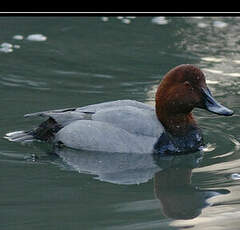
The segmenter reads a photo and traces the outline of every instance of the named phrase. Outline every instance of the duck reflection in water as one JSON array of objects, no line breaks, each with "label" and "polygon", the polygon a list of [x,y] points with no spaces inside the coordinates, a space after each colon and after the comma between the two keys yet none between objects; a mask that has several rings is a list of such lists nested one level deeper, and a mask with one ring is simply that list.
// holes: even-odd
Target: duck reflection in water
[{"label": "duck reflection in water", "polygon": [[[192,185],[191,181],[192,175],[192,171],[193,167],[189,164],[188,166],[186,163],[186,156],[178,156],[178,162],[169,167],[162,171],[155,173],[154,178],[154,189],[156,197],[159,199],[161,206],[162,211],[164,215],[170,218],[177,219],[191,219],[195,218],[201,214],[202,209],[210,205],[207,201],[211,197],[223,194],[228,194],[230,190],[222,189],[210,190],[200,189],[196,186]],[[156,160],[161,164],[161,159]],[[194,155],[190,155],[190,157],[194,157]]]},{"label": "duck reflection in water", "polygon": [[[207,190],[203,189],[199,189],[196,185],[192,185],[191,179],[192,177],[192,170],[196,167],[198,167],[203,156],[201,152],[186,155],[159,157],[157,155],[143,154],[102,153],[87,151],[86,152],[65,148],[56,149],[55,153],[62,158],[65,166],[81,173],[86,173],[96,175],[95,179],[115,184],[123,184],[128,185],[145,183],[152,179],[154,182],[154,190],[155,196],[160,202],[160,207],[164,216],[175,219],[192,219],[200,215],[203,208],[209,205],[207,201],[210,197],[229,193],[229,191],[225,189]],[[61,167],[63,167],[63,163],[61,163]]]}]

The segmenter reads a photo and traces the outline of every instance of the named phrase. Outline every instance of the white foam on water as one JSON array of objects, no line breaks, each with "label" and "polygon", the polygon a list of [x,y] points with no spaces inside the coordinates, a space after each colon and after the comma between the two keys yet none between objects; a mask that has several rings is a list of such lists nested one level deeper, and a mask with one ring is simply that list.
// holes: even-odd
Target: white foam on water
[{"label": "white foam on water", "polygon": [[6,42],[4,42],[0,44],[0,52],[6,53],[10,53],[14,51],[14,49],[19,49],[20,47],[20,45],[16,44],[13,45],[13,44]]},{"label": "white foam on water", "polygon": [[18,48],[16,49],[20,48],[20,45],[13,45],[13,48]]},{"label": "white foam on water", "polygon": [[121,16],[117,16],[119,17],[115,17],[123,23],[126,24],[130,24],[132,21],[133,20],[137,17],[133,16],[127,16],[125,17]]},{"label": "white foam on water", "polygon": [[4,47],[0,47],[0,52],[7,53],[13,52],[13,49]]},{"label": "white foam on water", "polygon": [[200,28],[205,28],[209,26],[208,24],[201,22],[200,22],[196,25]]},{"label": "white foam on water", "polygon": [[205,17],[201,16],[195,16],[192,18],[199,19],[203,19]]},{"label": "white foam on water", "polygon": [[222,21],[214,21],[213,24],[213,26],[219,28],[223,28],[227,26],[228,24]]},{"label": "white foam on water", "polygon": [[32,35],[28,35],[26,39],[30,41],[46,41],[47,39],[47,37],[41,34],[30,34]]},{"label": "white foam on water", "polygon": [[103,17],[100,19],[104,22],[110,21],[109,20],[109,18],[107,17]]},{"label": "white foam on water", "polygon": [[201,149],[203,150],[201,151],[206,152],[211,152],[215,150],[216,148],[216,144],[215,143],[211,144],[209,143]]},{"label": "white foam on water", "polygon": [[18,40],[23,40],[24,38],[24,36],[20,35],[15,35],[14,34],[13,39]]},{"label": "white foam on water", "polygon": [[160,17],[155,17],[152,19],[152,23],[160,25],[164,25],[168,24],[168,20],[163,16],[158,16]]},{"label": "white foam on water", "polygon": [[122,23],[126,24],[130,24],[131,22],[131,20],[127,18],[123,18],[122,20],[121,18]]},{"label": "white foam on water", "polygon": [[1,45],[1,47],[12,48],[13,46],[13,45],[7,42],[3,42]]},{"label": "white foam on water", "polygon": [[13,45],[9,43],[5,42],[3,42],[0,46],[0,52],[7,53],[13,52]]}]

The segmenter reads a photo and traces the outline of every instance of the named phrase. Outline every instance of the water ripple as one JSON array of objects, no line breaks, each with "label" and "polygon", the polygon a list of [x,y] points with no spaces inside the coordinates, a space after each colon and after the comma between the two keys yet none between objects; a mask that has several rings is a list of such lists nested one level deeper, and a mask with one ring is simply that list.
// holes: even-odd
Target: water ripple
[{"label": "water ripple", "polygon": [[9,74],[5,76],[0,76],[0,84],[4,86],[17,87],[32,88],[36,88],[40,90],[48,90],[47,83],[46,83],[42,81],[30,80],[25,78],[25,77],[13,74]]},{"label": "water ripple", "polygon": [[59,70],[55,70],[52,72],[54,72],[61,75],[66,76],[72,76],[72,77],[76,76],[89,77],[101,78],[106,79],[110,79],[114,78],[114,76],[106,74],[98,73],[83,72],[75,71]]}]

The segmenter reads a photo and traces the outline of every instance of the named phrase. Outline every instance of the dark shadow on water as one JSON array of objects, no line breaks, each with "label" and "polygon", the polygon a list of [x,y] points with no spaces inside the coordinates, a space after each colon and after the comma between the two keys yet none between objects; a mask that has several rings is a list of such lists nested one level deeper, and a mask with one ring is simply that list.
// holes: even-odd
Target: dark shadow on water
[{"label": "dark shadow on water", "polygon": [[65,170],[74,170],[83,173],[96,175],[95,179],[106,182],[123,185],[128,185],[145,183],[153,179],[154,185],[154,192],[156,197],[160,202],[160,207],[161,211],[166,217],[174,219],[192,219],[200,215],[203,208],[207,207],[209,204],[207,200],[211,197],[230,193],[227,189],[221,189],[209,190],[199,189],[196,185],[192,185],[192,170],[198,166],[203,157],[202,153],[198,152],[192,154],[176,156],[168,156],[160,157],[149,154],[140,154],[106,153],[79,151],[65,148],[55,149],[55,152],[63,161],[52,161]]}]

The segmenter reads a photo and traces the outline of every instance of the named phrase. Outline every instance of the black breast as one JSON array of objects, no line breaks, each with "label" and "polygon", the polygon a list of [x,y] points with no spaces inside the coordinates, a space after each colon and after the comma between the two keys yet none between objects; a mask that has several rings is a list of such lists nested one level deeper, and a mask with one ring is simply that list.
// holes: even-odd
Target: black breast
[{"label": "black breast", "polygon": [[157,154],[184,154],[199,151],[204,144],[203,141],[201,130],[197,128],[195,128],[190,130],[187,134],[188,135],[180,136],[174,136],[167,132],[165,132],[161,135],[157,141],[154,146],[154,153]]}]

